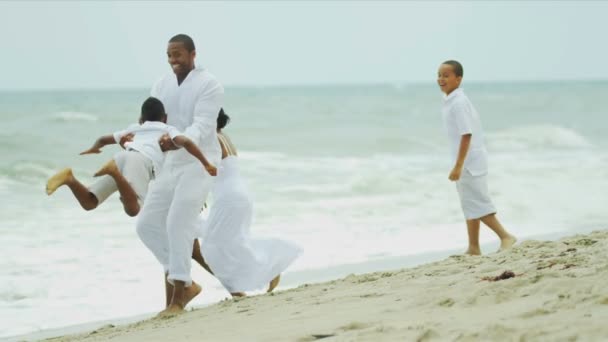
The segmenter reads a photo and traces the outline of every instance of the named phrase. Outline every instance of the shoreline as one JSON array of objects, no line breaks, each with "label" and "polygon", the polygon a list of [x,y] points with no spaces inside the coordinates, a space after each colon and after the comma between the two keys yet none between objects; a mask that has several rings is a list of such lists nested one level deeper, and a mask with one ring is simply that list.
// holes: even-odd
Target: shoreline
[{"label": "shoreline", "polygon": [[[355,335],[374,327],[374,338],[383,338],[385,333],[384,328],[392,319],[380,319],[380,325],[360,323],[383,316],[393,316],[388,312],[380,312],[373,315],[368,315],[360,311],[380,309],[371,303],[365,304],[366,299],[382,302],[384,297],[391,296],[397,298],[381,306],[393,307],[395,302],[428,297],[426,301],[437,301],[421,282],[421,278],[426,278],[431,287],[442,284],[442,279],[434,279],[436,275],[448,274],[456,278],[435,294],[442,296],[444,291],[449,292],[450,283],[470,282],[470,279],[460,279],[469,268],[473,269],[479,266],[487,266],[475,277],[495,276],[501,268],[495,263],[499,260],[504,264],[517,261],[528,269],[534,261],[542,263],[552,251],[544,247],[560,248],[566,240],[599,242],[586,247],[598,249],[594,245],[608,246],[608,230],[604,230],[586,234],[580,234],[554,241],[523,240],[511,252],[487,254],[481,257],[473,257],[454,255],[454,251],[431,252],[412,256],[388,258],[326,269],[287,273],[282,285],[286,287],[271,295],[258,295],[236,300],[226,300],[206,306],[198,306],[181,316],[167,320],[153,319],[154,313],[46,330],[17,336],[6,337],[7,341],[16,341],[48,339],[55,341],[65,341],[85,339],[97,340],[103,336],[127,340],[144,334],[146,340],[163,340],[174,337],[175,327],[184,325],[184,319],[188,322],[188,329],[200,329],[200,333],[209,338],[210,334],[221,340],[235,340],[253,337],[227,335],[225,331],[244,317],[272,316],[272,310],[276,310],[278,319],[288,318],[283,311],[292,308],[293,301],[302,302],[296,312],[306,317],[305,322],[282,322],[287,325],[298,325],[293,327],[297,332],[301,325],[312,326],[323,325],[318,315],[306,315],[307,311],[333,311],[340,308],[332,308],[332,302],[342,299],[344,293],[361,293],[341,304],[349,307],[348,313],[357,316],[359,320],[345,324],[353,323],[352,329],[329,329],[339,336],[354,335],[366,340],[366,336]],[[280,340],[279,335],[272,335],[272,329],[279,328],[284,331],[283,326],[263,328],[270,322],[263,321],[251,326],[257,333],[265,334],[263,340]],[[389,285],[398,279],[407,289],[409,280],[424,287],[406,290],[369,287],[367,283]],[[445,299],[445,306],[440,303],[438,307],[451,307],[460,302],[457,298],[462,292]],[[443,332],[435,327],[429,335],[446,337]],[[527,272],[521,273],[513,267],[518,278],[531,277]],[[604,301],[608,304],[608,291],[604,290],[600,302]],[[417,302],[412,306],[413,311],[420,311],[422,303]],[[535,255],[529,260],[519,258],[522,253]],[[608,317],[608,305],[602,305],[604,317]],[[212,321],[214,326],[219,325],[212,333],[207,325]],[[608,261],[608,249],[604,247],[603,258]],[[561,234],[551,234],[552,240],[562,236],[568,232]],[[555,250],[555,254],[566,253],[563,257],[568,257],[568,252]],[[534,249],[542,249],[544,254],[536,255]],[[289,284],[304,283],[297,287],[289,288]],[[604,260],[605,270],[608,272],[608,265]],[[561,264],[566,266],[572,264],[566,261]],[[473,287],[479,285],[478,281],[472,283]],[[341,321],[334,316],[333,321]],[[548,311],[541,308],[539,312]],[[404,330],[398,329],[392,332]]]},{"label": "shoreline", "polygon": [[[336,265],[321,269],[308,269],[291,272],[282,275],[281,283],[275,293],[291,290],[300,286],[327,282],[337,280],[353,274],[359,274],[375,272],[388,269],[405,268],[415,267],[422,264],[439,260],[459,252],[456,248],[447,250],[427,252],[410,255],[387,257],[349,264]],[[0,337],[0,342],[19,341],[34,341],[57,338],[62,336],[82,333],[99,329],[110,326],[122,326],[153,318],[158,312],[148,312],[139,315],[113,318],[48,329],[5,337]],[[202,309],[219,304],[229,299],[202,305],[197,305],[187,308],[186,311]],[[482,248],[493,248],[497,243],[482,244]]]}]

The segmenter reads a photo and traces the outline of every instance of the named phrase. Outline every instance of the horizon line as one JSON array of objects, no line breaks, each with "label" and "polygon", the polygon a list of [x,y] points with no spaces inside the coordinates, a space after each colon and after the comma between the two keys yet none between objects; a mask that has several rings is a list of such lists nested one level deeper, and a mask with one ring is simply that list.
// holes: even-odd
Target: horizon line
[{"label": "horizon line", "polygon": [[[267,89],[290,88],[313,88],[336,87],[351,87],[372,86],[376,87],[383,86],[397,87],[417,85],[424,86],[435,85],[435,81],[383,81],[373,82],[353,82],[349,83],[343,82],[311,83],[296,83],[274,84],[242,84],[232,83],[224,84],[224,88],[260,88]],[[141,90],[144,89],[149,89],[151,85],[147,86],[141,85],[131,85],[129,86],[102,86],[80,87],[33,88],[4,88],[0,87],[0,92],[8,93],[15,92],[34,92],[91,91]],[[530,84],[537,83],[546,83],[553,82],[560,83],[564,82],[573,83],[583,83],[608,82],[608,78],[588,78],[584,79],[551,79],[509,80],[478,80],[462,81],[466,84],[511,84],[526,83]]]}]

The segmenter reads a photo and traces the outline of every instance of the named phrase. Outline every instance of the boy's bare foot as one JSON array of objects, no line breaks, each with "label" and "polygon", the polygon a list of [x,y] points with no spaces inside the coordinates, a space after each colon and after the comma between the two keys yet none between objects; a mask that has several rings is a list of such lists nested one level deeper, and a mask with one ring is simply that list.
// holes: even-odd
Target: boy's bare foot
[{"label": "boy's bare foot", "polygon": [[232,292],[234,293],[230,293],[233,298],[237,298],[246,297],[246,293],[242,292]]},{"label": "boy's bare foot", "polygon": [[477,256],[481,255],[481,250],[477,247],[469,247],[465,253],[467,255]]},{"label": "boy's bare foot", "polygon": [[111,175],[119,172],[118,168],[114,160],[114,159],[109,160],[106,164],[102,166],[102,168],[97,171],[93,176],[98,177],[104,175]]},{"label": "boy's bare foot", "polygon": [[183,307],[177,304],[170,304],[166,309],[160,312],[157,316],[157,317],[162,318],[169,318],[184,313],[185,311]]},{"label": "boy's bare foot", "polygon": [[509,236],[503,239],[501,239],[501,245],[498,251],[500,252],[506,250],[510,248],[517,242],[517,238],[515,236],[511,235],[509,235]]},{"label": "boy's bare foot", "polygon": [[61,186],[67,184],[73,180],[72,168],[65,168],[57,173],[53,176],[48,179],[46,186],[46,191],[47,195],[51,195],[53,193]]},{"label": "boy's bare foot", "polygon": [[275,278],[270,281],[268,291],[267,289],[267,293],[269,293],[273,291],[278,285],[280,281],[280,274],[275,277]]}]

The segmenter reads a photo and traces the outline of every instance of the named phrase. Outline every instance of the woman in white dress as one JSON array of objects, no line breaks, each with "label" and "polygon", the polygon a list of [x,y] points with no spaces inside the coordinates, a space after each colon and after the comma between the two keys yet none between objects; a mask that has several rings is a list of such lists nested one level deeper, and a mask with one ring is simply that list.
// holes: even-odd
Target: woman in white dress
[{"label": "woman in white dress", "polygon": [[[219,114],[217,131],[222,151],[222,160],[218,168],[218,173],[211,191],[214,201],[209,213],[208,219],[202,222],[199,233],[203,260],[198,261],[208,265],[214,275],[233,296],[245,296],[244,292],[259,289],[268,285],[267,292],[271,292],[279,283],[280,275],[301,253],[301,249],[293,243],[277,239],[255,239],[251,237],[250,230],[253,213],[253,204],[246,185],[239,172],[236,148],[222,130],[230,120],[222,109]],[[195,248],[195,255],[199,248]]]}]

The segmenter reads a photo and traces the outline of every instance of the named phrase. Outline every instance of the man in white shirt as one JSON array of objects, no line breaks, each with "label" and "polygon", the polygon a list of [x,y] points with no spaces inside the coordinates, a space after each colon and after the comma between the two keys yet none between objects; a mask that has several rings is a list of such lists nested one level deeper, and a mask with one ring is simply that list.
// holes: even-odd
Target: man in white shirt
[{"label": "man in white shirt", "polygon": [[[104,146],[119,143],[124,136],[132,134],[131,141],[124,143],[125,150],[117,153],[95,176],[104,176],[95,187],[104,193],[103,199],[107,198],[110,194],[118,190],[125,212],[130,216],[136,216],[145,199],[149,183],[161,170],[165,155],[161,149],[158,142],[162,135],[168,134],[171,140],[177,145],[182,147],[201,162],[206,170],[212,175],[216,175],[216,168],[208,162],[197,146],[174,127],[165,124],[167,117],[162,103],[158,99],[150,97],[142,104],[139,124],[134,124],[125,130],[102,136],[96,140],[92,147],[80,154],[99,154]],[[87,201],[91,195],[88,190],[74,177],[70,168],[66,168],[57,173],[48,180],[46,190],[48,195],[54,193],[59,186],[66,185],[70,188],[77,199],[81,201],[80,197]],[[85,191],[79,191],[80,187]]]},{"label": "man in white shirt", "polygon": [[[213,178],[197,165],[196,159],[181,150],[168,152],[162,171],[151,185],[137,222],[137,232],[141,239],[156,257],[165,270],[166,280],[167,308],[160,314],[173,314],[182,312],[186,304],[201,291],[200,286],[192,281],[190,274],[191,258],[196,229],[199,223],[199,215],[211,187]],[[224,90],[220,83],[204,68],[195,68],[194,61],[196,52],[192,38],[181,34],[170,39],[167,50],[168,61],[174,71],[160,79],[152,89],[151,95],[160,99],[163,103],[168,114],[168,124],[174,126],[198,145],[212,164],[218,165],[221,159],[221,150],[216,133],[217,117],[223,101]],[[171,143],[165,139],[160,142],[165,150]]]},{"label": "man in white shirt", "polygon": [[480,255],[479,236],[480,222],[482,222],[496,233],[501,241],[500,251],[509,248],[516,242],[516,238],[505,230],[496,217],[496,210],[489,196],[486,176],[488,171],[487,166],[487,156],[481,124],[479,116],[463,90],[459,88],[463,75],[463,68],[459,62],[451,60],[443,63],[439,68],[437,81],[441,91],[445,93],[444,101],[442,109],[443,119],[447,133],[454,165],[448,178],[455,182],[466,221],[468,233],[469,244],[466,254],[475,255]]}]

